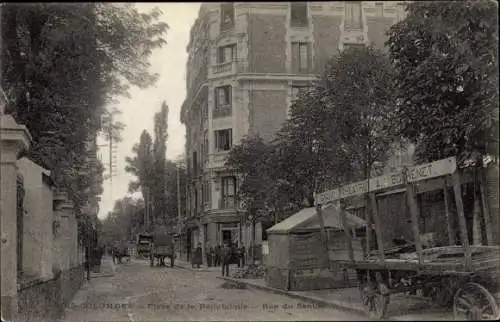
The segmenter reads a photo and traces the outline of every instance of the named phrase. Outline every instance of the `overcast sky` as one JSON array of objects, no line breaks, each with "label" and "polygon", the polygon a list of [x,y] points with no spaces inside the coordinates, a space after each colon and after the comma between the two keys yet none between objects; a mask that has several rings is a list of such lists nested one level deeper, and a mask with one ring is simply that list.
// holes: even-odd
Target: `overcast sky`
[{"label": "overcast sky", "polygon": [[[166,101],[169,107],[167,154],[168,159],[175,159],[183,154],[185,129],[181,123],[179,115],[181,106],[185,97],[185,70],[187,59],[186,49],[189,39],[189,32],[197,16],[200,5],[199,3],[137,3],[136,5],[140,11],[148,11],[156,6],[160,8],[164,14],[162,18],[170,27],[167,33],[167,44],[161,49],[156,50],[151,57],[152,71],[159,73],[160,77],[155,87],[144,90],[131,89],[131,99],[122,98],[116,106],[123,113],[117,118],[127,126],[122,134],[123,142],[119,143],[116,156],[117,164],[117,175],[113,178],[112,187],[109,180],[104,182],[104,192],[101,198],[99,217],[104,218],[113,207],[115,200],[127,196],[128,183],[134,178],[124,171],[126,156],[132,155],[131,149],[138,140],[141,132],[145,129],[153,136],[153,116],[160,109],[162,101]],[[109,159],[109,149],[101,147],[102,160],[105,166]]]}]

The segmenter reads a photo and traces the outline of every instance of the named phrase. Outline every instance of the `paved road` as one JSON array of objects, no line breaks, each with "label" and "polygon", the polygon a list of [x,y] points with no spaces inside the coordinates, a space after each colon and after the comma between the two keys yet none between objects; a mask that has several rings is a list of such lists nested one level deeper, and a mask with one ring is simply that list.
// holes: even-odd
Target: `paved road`
[{"label": "paved road", "polygon": [[118,265],[114,276],[93,279],[75,298],[63,321],[174,321],[279,321],[361,320],[366,320],[366,316],[328,308],[322,308],[284,296],[253,289],[227,289],[220,286],[225,282],[215,278],[216,273],[212,272],[194,271],[182,268],[150,268],[145,261],[134,261],[128,264]]}]

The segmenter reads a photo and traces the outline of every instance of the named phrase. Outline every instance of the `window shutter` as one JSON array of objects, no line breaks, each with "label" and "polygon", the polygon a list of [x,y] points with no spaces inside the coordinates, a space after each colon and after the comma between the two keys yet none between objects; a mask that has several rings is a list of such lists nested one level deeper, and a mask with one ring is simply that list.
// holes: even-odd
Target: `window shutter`
[{"label": "window shutter", "polygon": [[313,68],[312,61],[313,63],[312,50],[312,45],[311,43],[307,43],[307,72],[310,73],[312,72],[312,66]]},{"label": "window shutter", "polygon": [[230,86],[226,86],[226,102],[229,106],[230,105],[232,104],[232,87]]},{"label": "window shutter", "polygon": [[217,50],[217,63],[219,64],[224,62],[224,52],[223,47],[219,47]]},{"label": "window shutter", "polygon": [[300,62],[299,58],[300,56],[300,52],[299,43],[292,43],[292,68],[293,72],[298,72],[300,68]]},{"label": "window shutter", "polygon": [[215,150],[218,151],[219,149],[219,135],[218,131],[215,131],[214,134],[215,138],[214,142],[215,140]]},{"label": "window shutter", "polygon": [[218,92],[218,88],[215,88],[214,91],[215,101],[215,105],[216,107],[219,106],[219,101]]},{"label": "window shutter", "polygon": [[228,132],[228,137],[229,147],[232,147],[232,129],[229,129]]}]

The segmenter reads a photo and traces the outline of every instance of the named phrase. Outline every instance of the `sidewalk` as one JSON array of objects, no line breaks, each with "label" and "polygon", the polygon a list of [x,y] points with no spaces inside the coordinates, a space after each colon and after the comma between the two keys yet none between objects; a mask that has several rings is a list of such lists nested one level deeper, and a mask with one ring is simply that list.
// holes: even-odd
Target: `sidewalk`
[{"label": "sidewalk", "polygon": [[[361,302],[358,288],[331,289],[324,290],[302,291],[287,291],[273,288],[266,285],[264,279],[238,279],[230,277],[224,277],[218,276],[217,278],[238,283],[243,283],[251,287],[278,294],[280,294],[305,301],[359,313],[366,314],[365,308]],[[404,321],[453,320],[453,314],[441,308],[435,308],[429,299],[399,295],[393,295],[390,299],[386,316],[386,319]]]},{"label": "sidewalk", "polygon": [[[113,280],[116,270],[115,265],[110,257],[104,257],[101,263],[101,273],[91,273],[91,280],[85,278],[82,286],[73,298],[71,302],[66,308],[64,314],[58,321],[64,322],[108,321],[123,321],[125,309],[128,305],[129,300],[115,296],[121,292]],[[101,277],[112,277],[110,278],[99,278]],[[111,303],[113,307],[110,307]]]},{"label": "sidewalk", "polygon": [[116,267],[114,263],[113,262],[111,257],[105,256],[104,258],[103,256],[101,263],[100,269],[99,273],[91,272],[91,278],[108,277],[113,277],[116,271]]}]

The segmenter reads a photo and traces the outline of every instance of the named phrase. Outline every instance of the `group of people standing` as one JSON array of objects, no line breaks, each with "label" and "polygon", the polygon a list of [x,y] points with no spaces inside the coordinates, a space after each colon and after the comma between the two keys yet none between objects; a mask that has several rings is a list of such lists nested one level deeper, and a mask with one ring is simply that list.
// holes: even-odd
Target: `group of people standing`
[{"label": "group of people standing", "polygon": [[[210,245],[205,245],[205,256],[206,262],[208,267],[217,267],[222,266],[222,275],[229,276],[229,264],[236,263],[240,267],[245,265],[245,247],[239,247],[235,244],[224,243],[224,246],[218,245],[214,247]],[[201,243],[198,243],[197,247],[194,249],[192,261],[192,267],[195,268],[195,267],[199,268],[203,261],[203,254],[202,247]]]}]

